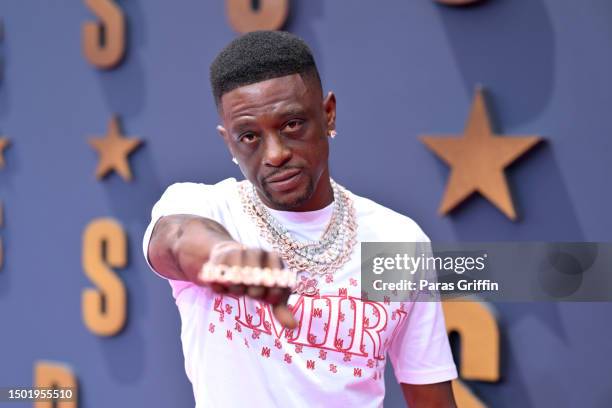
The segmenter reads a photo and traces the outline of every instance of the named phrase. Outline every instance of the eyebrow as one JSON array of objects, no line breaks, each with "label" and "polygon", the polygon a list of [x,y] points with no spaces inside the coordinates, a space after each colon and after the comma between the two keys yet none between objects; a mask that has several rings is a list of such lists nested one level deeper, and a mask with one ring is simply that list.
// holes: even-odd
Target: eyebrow
[{"label": "eyebrow", "polygon": [[[306,110],[301,106],[289,106],[278,111],[274,113],[280,117],[285,118],[291,116],[301,116],[306,115]],[[240,133],[251,128],[252,125],[256,123],[253,116],[244,115],[250,118],[246,119],[238,119],[238,123],[236,125],[232,126],[231,131],[234,133]]]},{"label": "eyebrow", "polygon": [[243,119],[242,121],[237,124],[231,127],[231,132],[234,133],[241,133],[246,130],[247,130],[252,127],[253,123],[257,123],[253,120],[247,120],[249,121]]},{"label": "eyebrow", "polygon": [[305,115],[307,110],[300,106],[290,106],[284,111],[282,111],[278,114],[284,117],[288,116],[301,115]]}]

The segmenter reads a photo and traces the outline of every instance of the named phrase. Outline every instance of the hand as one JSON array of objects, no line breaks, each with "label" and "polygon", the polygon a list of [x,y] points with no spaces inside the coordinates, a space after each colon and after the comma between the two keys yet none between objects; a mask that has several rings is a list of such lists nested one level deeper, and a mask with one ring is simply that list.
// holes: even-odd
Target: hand
[{"label": "hand", "polygon": [[[287,304],[292,289],[284,287],[272,287],[261,285],[229,284],[214,282],[209,284],[212,290],[218,293],[228,293],[239,296],[244,295],[269,303],[272,307],[272,312],[281,325],[287,328],[292,329],[296,327],[297,323]],[[211,249],[208,262],[214,264],[232,266],[245,266],[283,269],[283,263],[279,255],[274,252],[270,252],[257,248],[248,248],[235,241],[223,241],[214,245]]]}]

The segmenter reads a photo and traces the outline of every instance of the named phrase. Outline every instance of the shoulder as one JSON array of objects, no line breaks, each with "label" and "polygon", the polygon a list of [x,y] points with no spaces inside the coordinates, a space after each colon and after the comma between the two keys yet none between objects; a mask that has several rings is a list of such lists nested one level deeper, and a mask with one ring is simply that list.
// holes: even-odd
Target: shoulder
[{"label": "shoulder", "polygon": [[359,196],[351,192],[355,207],[361,239],[363,241],[387,241],[416,242],[429,242],[429,238],[415,221],[411,218],[381,205],[370,199]]},{"label": "shoulder", "polygon": [[227,178],[215,184],[211,184],[188,182],[180,182],[174,183],[167,187],[162,197],[178,197],[183,198],[196,197],[204,195],[208,196],[212,195],[220,197],[231,195],[237,190],[238,181],[234,178]]},{"label": "shoulder", "polygon": [[238,182],[233,178],[229,178],[214,184],[210,184],[187,182],[174,183],[167,188],[153,209],[153,215],[158,216],[174,214],[193,214],[207,217],[211,217],[217,212],[224,211],[233,203],[237,202],[238,198]]},{"label": "shoulder", "polygon": [[164,192],[160,200],[167,203],[183,203],[188,202],[204,204],[221,203],[235,200],[238,189],[238,181],[234,178],[228,178],[215,184],[184,182],[171,184]]}]

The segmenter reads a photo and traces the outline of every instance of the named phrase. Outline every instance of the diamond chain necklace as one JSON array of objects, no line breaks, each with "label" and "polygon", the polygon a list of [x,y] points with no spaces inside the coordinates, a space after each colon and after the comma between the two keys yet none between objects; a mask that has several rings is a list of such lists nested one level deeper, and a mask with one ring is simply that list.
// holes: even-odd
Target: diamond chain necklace
[{"label": "diamond chain necklace", "polygon": [[305,272],[315,276],[330,275],[343,266],[349,259],[356,241],[357,226],[353,202],[348,192],[341,186],[330,179],[334,195],[334,205],[329,223],[318,241],[301,242],[294,239],[284,226],[269,212],[257,194],[254,186],[246,180],[239,183],[239,191],[244,211],[255,223],[260,234],[280,255],[287,267],[296,272]]}]

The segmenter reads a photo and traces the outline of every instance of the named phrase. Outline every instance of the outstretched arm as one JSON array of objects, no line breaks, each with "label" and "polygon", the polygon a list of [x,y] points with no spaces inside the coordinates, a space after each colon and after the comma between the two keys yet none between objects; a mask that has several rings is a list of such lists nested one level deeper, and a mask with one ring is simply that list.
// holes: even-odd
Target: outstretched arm
[{"label": "outstretched arm", "polygon": [[188,281],[198,284],[202,284],[198,278],[202,265],[209,260],[211,251],[215,244],[226,241],[234,241],[230,235],[222,225],[210,219],[192,215],[171,215],[160,218],[155,225],[149,242],[148,253],[149,260],[154,269],[161,275],[169,279]]},{"label": "outstretched arm", "polygon": [[[152,233],[147,251],[149,261],[156,272],[169,279],[189,281],[199,285],[206,285],[199,277],[203,265],[208,262],[232,266],[246,266],[266,268],[283,268],[282,260],[278,254],[257,248],[247,248],[235,241],[222,225],[210,219],[198,216],[197,215],[166,215],[157,221]],[[275,316],[283,326],[291,328],[296,326],[295,319],[286,304],[291,291],[286,288],[249,285],[226,285],[212,282],[211,288],[220,293],[228,292],[238,295],[246,295],[271,304]]]}]

